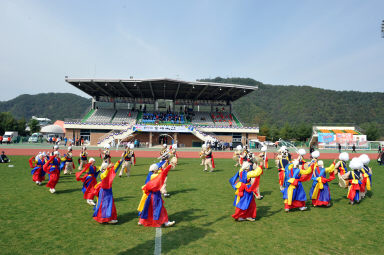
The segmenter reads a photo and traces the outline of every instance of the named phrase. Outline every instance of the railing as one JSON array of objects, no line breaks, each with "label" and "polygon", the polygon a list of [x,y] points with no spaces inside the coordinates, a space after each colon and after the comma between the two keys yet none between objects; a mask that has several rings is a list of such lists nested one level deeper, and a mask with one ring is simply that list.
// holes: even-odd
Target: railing
[{"label": "railing", "polygon": [[118,131],[113,130],[105,134],[101,137],[98,139],[98,144],[99,144],[108,137],[111,136],[112,133],[112,135],[116,132]]},{"label": "railing", "polygon": [[127,128],[127,129],[119,131],[112,131],[105,135],[104,138],[100,138],[98,142],[98,144],[99,146],[106,142],[107,142],[111,139],[109,138],[116,139],[122,139],[124,138],[119,138],[119,136],[123,135],[123,134],[128,132],[129,133],[128,136],[133,133],[132,126],[131,126]]}]

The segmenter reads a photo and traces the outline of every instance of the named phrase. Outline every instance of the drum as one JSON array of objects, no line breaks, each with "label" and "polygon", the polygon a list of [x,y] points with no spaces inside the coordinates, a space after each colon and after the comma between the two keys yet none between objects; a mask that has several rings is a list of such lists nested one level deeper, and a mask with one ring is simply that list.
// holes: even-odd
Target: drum
[{"label": "drum", "polygon": [[340,173],[338,174],[339,180],[339,186],[342,188],[347,188],[349,184],[349,182],[347,180],[343,179]]}]

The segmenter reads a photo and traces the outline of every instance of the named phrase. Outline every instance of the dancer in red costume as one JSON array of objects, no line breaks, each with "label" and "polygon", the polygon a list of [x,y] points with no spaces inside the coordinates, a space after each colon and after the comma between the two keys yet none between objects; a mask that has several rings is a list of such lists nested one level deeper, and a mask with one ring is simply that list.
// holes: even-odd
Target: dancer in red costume
[{"label": "dancer in red costume", "polygon": [[350,201],[350,204],[359,203],[361,199],[361,196],[360,191],[363,178],[363,173],[359,170],[364,167],[363,163],[362,162],[359,158],[354,158],[350,161],[349,166],[351,170],[347,172],[343,175],[342,176],[343,179],[348,180],[349,184],[348,190],[347,197]]},{"label": "dancer in red costume", "polygon": [[[82,190],[84,194],[84,200],[85,198],[88,204],[93,206],[95,205],[94,200],[95,192],[95,186],[97,183],[97,179],[96,179],[99,173],[98,169],[95,165],[95,160],[94,158],[90,158],[88,163],[84,165],[84,169],[76,174],[76,179],[77,181],[81,181],[83,182],[83,186]],[[79,177],[84,173],[86,173],[83,177]]]},{"label": "dancer in red costume", "polygon": [[114,178],[116,174],[114,170],[114,166],[111,162],[101,174],[100,173],[101,182],[98,183],[95,188],[97,192],[98,199],[97,204],[94,209],[93,217],[97,222],[102,223],[107,223],[114,224],[118,222],[117,217],[117,213],[114,201],[112,190],[112,185]]},{"label": "dancer in red costume", "polygon": [[138,208],[140,218],[138,224],[139,225],[155,227],[160,227],[164,224],[165,227],[170,227],[176,223],[173,221],[169,221],[167,211],[164,206],[164,202],[161,196],[160,190],[162,187],[170,169],[175,167],[172,163],[163,169],[160,167],[166,162],[159,162],[161,163],[151,165],[149,170],[150,172],[148,175],[146,183],[142,188],[143,192],[143,195]]},{"label": "dancer in red costume", "polygon": [[262,173],[262,166],[256,166],[251,159],[248,158],[248,161],[245,161],[240,169],[229,181],[232,187],[236,190],[235,195],[235,199],[233,204],[236,208],[235,212],[232,216],[235,220],[240,221],[248,220],[249,221],[255,221],[256,216],[257,212],[256,207],[256,203],[253,194],[257,192],[258,181],[254,181],[252,185],[251,180],[253,178],[258,178]]},{"label": "dancer in red costume", "polygon": [[369,156],[367,154],[363,154],[358,158],[362,161],[363,165],[363,166],[360,171],[362,172],[363,178],[361,188],[360,190],[361,194],[361,198],[364,198],[367,192],[371,190],[372,181],[371,178],[372,174],[372,170],[369,166],[370,160]]},{"label": "dancer in red costume", "polygon": [[49,174],[49,180],[47,184],[46,183],[46,187],[49,187],[52,194],[56,192],[55,187],[59,180],[60,176],[60,155],[58,151],[55,151],[48,161],[44,164],[43,169],[45,172]]}]

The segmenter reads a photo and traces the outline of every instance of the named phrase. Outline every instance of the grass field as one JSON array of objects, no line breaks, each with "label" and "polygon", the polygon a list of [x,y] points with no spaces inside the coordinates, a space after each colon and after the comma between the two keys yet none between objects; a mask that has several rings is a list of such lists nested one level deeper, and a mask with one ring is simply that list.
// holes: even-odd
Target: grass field
[{"label": "grass field", "polygon": [[[384,167],[379,167],[376,162],[370,162],[373,169],[373,189],[369,196],[359,204],[350,206],[346,198],[346,190],[339,188],[335,179],[330,185],[333,206],[329,208],[317,208],[309,207],[309,211],[296,211],[285,213],[277,181],[277,171],[273,163],[261,178],[261,192],[265,199],[257,202],[257,220],[253,222],[235,222],[231,217],[235,209],[232,205],[234,197],[234,191],[227,181],[236,172],[231,159],[216,159],[217,171],[212,173],[203,172],[199,159],[180,159],[178,167],[170,172],[167,187],[171,197],[164,200],[170,219],[177,221],[174,227],[162,229],[162,254],[384,254],[383,240],[384,192]],[[0,242],[1,254],[153,254],[155,241],[155,228],[137,226],[138,221],[136,209],[142,194],[140,189],[145,180],[149,165],[154,159],[139,158],[130,178],[116,178],[113,185],[113,190],[119,221],[117,225],[99,224],[92,219],[93,210],[82,197],[81,182],[76,182],[74,175],[70,176],[62,176],[56,188],[57,194],[50,194],[46,186],[38,186],[33,183],[26,156],[13,156],[12,160],[13,168],[9,168],[7,164],[0,164]],[[303,184],[308,195],[310,182]]]}]

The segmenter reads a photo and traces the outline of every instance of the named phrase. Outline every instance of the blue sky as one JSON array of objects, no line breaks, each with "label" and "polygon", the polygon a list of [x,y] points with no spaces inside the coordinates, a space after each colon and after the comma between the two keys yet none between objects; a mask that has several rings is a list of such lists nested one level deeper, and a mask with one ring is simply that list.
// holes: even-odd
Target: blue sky
[{"label": "blue sky", "polygon": [[337,1],[320,0],[224,1],[96,1],[68,1],[0,0],[0,26],[1,30],[0,51],[0,100],[7,100],[24,93],[33,94],[44,92],[70,92],[85,95],[63,81],[66,75],[72,78],[130,78],[158,78],[162,77],[194,80],[202,78],[227,77],[249,77],[268,84],[291,85],[307,85],[328,89],[384,92],[384,40],[380,34],[381,22],[384,18],[384,1],[341,0]]}]

